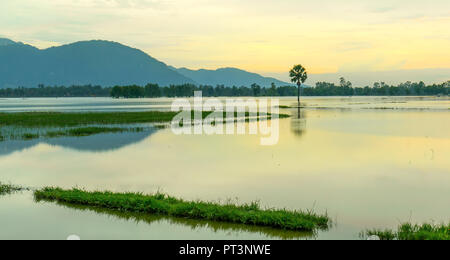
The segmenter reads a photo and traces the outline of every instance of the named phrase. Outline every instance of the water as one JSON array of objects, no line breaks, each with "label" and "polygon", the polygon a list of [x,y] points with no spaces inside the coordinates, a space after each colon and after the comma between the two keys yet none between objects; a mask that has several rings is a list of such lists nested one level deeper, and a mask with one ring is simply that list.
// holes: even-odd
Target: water
[{"label": "water", "polygon": [[[328,212],[334,223],[330,230],[312,233],[284,232],[279,230],[151,216],[127,215],[51,203],[34,201],[30,191],[0,197],[0,239],[12,238],[17,239],[64,239],[73,233],[84,239],[358,239],[360,232],[368,228],[394,228],[401,222],[450,222],[450,100],[446,98],[401,97],[391,98],[379,97],[355,98],[305,98],[304,102],[312,108],[302,110],[302,119],[280,119],[280,142],[274,146],[259,146],[260,136],[176,136],[168,129],[139,133],[110,134],[79,138],[63,138],[28,141],[11,141],[0,143],[0,181],[36,188],[45,186],[80,187],[103,190],[152,192],[160,190],[181,198],[221,201],[238,198],[242,202],[260,200],[264,206],[297,209],[313,209],[319,213]],[[32,110],[77,111],[170,109],[171,99],[116,100],[91,98],[87,99],[15,99],[0,100],[0,111],[27,111]],[[281,105],[295,104],[295,98],[282,98]],[[289,109],[282,113],[296,113]]]},{"label": "water", "polygon": [[[0,98],[0,112],[54,111],[73,112],[98,111],[123,111],[170,110],[173,99],[168,98],[148,99],[122,99],[100,98],[27,98],[23,99],[15,98]],[[406,109],[449,110],[450,97],[302,97],[302,102],[313,108],[330,108],[353,109],[382,109],[387,108]],[[284,97],[280,97],[281,105],[290,105],[295,104],[296,98]],[[219,98],[223,100],[226,98]]]}]

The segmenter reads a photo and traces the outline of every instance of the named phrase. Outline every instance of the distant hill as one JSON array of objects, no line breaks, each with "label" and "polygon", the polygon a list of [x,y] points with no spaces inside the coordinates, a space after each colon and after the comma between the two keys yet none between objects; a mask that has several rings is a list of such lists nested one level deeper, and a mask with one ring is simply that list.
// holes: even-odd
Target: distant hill
[{"label": "distant hill", "polygon": [[18,43],[17,43],[11,40],[3,38],[0,38],[0,46],[3,46],[15,44],[20,44]]},{"label": "distant hill", "polygon": [[182,68],[177,69],[173,67],[170,67],[175,71],[187,77],[192,79],[199,84],[204,85],[210,85],[214,86],[218,85],[233,86],[249,86],[255,83],[263,87],[270,87],[273,82],[278,86],[292,85],[292,84],[278,80],[274,78],[264,77],[260,75],[255,73],[251,73],[246,71],[234,68],[223,68],[215,70],[207,70],[203,69],[199,70],[193,70]]},{"label": "distant hill", "polygon": [[107,86],[135,84],[142,85],[149,83],[156,83],[163,85],[191,83],[195,83],[194,81],[169,68],[168,66],[137,49],[131,48],[118,43],[106,41],[87,41],[41,50],[29,45],[14,42],[7,39],[0,39],[0,88],[11,87],[35,87],[40,84],[51,85],[83,85],[87,84]]}]

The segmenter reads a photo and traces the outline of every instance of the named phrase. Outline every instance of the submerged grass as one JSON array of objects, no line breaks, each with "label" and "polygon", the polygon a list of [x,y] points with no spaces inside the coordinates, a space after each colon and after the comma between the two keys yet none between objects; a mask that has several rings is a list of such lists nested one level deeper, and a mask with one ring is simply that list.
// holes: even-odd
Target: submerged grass
[{"label": "submerged grass", "polygon": [[409,223],[400,225],[397,231],[389,230],[371,230],[367,231],[362,235],[363,237],[374,236],[378,236],[382,240],[450,240],[450,223],[447,225],[443,224],[439,225],[430,224],[414,225]]},{"label": "submerged grass", "polygon": [[0,195],[3,195],[12,193],[20,191],[26,190],[28,189],[19,186],[8,184],[4,184],[0,182]]},{"label": "submerged grass", "polygon": [[325,215],[318,215],[311,212],[305,212],[271,209],[265,210],[260,207],[258,203],[239,205],[229,203],[224,205],[210,202],[195,201],[195,202],[186,201],[158,193],[151,195],[146,195],[137,193],[90,192],[78,189],[66,190],[58,188],[45,188],[34,192],[36,200],[47,200],[56,201],[62,203],[68,203],[134,213],[158,214],[167,216],[234,223],[258,226],[264,226],[287,230],[308,231],[313,231],[317,229],[325,229],[329,227],[330,219]]}]

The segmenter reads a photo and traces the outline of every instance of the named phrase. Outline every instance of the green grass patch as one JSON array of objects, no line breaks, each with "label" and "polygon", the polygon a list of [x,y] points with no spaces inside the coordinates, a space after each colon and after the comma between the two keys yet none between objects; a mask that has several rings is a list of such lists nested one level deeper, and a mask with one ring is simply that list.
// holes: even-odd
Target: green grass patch
[{"label": "green grass patch", "polygon": [[28,127],[64,127],[99,124],[131,124],[142,123],[165,122],[170,122],[177,113],[175,112],[163,112],[152,111],[148,112],[122,112],[74,113],[39,112],[19,113],[0,113],[0,125],[6,126],[9,125],[14,125]]},{"label": "green grass patch", "polygon": [[363,237],[374,236],[378,236],[382,240],[450,240],[450,224],[446,225],[443,224],[439,225],[429,224],[415,225],[407,223],[399,226],[398,231],[390,230],[369,230],[363,233]]},{"label": "green grass patch", "polygon": [[22,187],[9,184],[4,184],[0,183],[0,195],[3,195],[12,193],[20,191],[27,190],[27,189]]},{"label": "green grass patch", "polygon": [[281,119],[289,118],[292,116],[285,114],[278,114],[278,118]]},{"label": "green grass patch", "polygon": [[308,231],[285,230],[268,227],[265,227],[232,223],[194,219],[183,218],[166,216],[158,214],[152,214],[129,212],[96,207],[72,204],[68,203],[58,202],[57,205],[73,210],[94,212],[94,213],[128,221],[135,223],[145,223],[151,225],[156,223],[165,222],[175,225],[181,225],[189,228],[195,231],[201,228],[208,229],[214,232],[236,232],[240,233],[244,232],[255,233],[263,235],[273,239],[293,240],[294,239],[314,239],[316,236],[316,232]]},{"label": "green grass patch", "polygon": [[137,193],[90,192],[78,189],[66,190],[58,188],[45,188],[34,192],[36,200],[47,200],[101,208],[121,211],[135,213],[156,214],[175,217],[243,224],[257,226],[264,226],[287,230],[312,231],[319,229],[325,229],[329,227],[330,219],[325,215],[318,215],[311,212],[306,212],[270,209],[265,210],[260,207],[258,203],[240,205],[230,204],[221,204],[209,202],[195,201],[186,201],[168,196],[160,193],[148,195]]},{"label": "green grass patch", "polygon": [[[125,124],[152,123],[156,123],[171,122],[172,120],[179,112],[171,112],[150,111],[146,112],[108,112],[74,113],[38,112],[16,113],[0,113],[0,126],[13,126],[11,125],[26,127],[70,127],[86,125],[102,125]],[[203,118],[205,118],[212,112],[203,112]],[[280,115],[282,118],[289,117],[289,115]],[[246,116],[247,117],[251,116],[247,111]]]},{"label": "green grass patch", "polygon": [[[0,127],[9,128],[0,132],[0,141],[11,140],[30,140],[45,137],[45,138],[66,137],[79,137],[105,133],[140,132],[146,130],[141,127],[130,128],[123,125],[151,123],[156,124],[155,128],[159,129],[169,127],[167,123],[172,121],[173,117],[179,113],[173,112],[165,112],[151,111],[149,112],[123,112],[101,113],[43,113],[39,112],[21,113],[0,113]],[[235,118],[234,122],[238,122],[238,120],[245,120],[246,122],[272,119],[273,115],[269,114],[262,116],[246,112],[243,118],[237,119],[239,113],[235,112],[234,116]],[[203,112],[202,116],[203,120],[213,112]],[[287,118],[291,116],[284,114],[278,114],[280,119]],[[231,123],[226,120],[226,112],[223,115],[223,123]],[[8,130],[11,134],[5,136]],[[194,114],[192,111],[192,119],[194,119]]]}]

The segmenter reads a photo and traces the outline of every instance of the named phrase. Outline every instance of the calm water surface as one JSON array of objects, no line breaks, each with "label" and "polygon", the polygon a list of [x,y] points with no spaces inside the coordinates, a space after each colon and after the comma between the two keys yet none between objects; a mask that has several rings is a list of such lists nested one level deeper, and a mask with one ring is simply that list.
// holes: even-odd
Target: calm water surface
[{"label": "calm water surface", "polygon": [[[446,98],[398,97],[394,98],[372,97],[367,98],[305,98],[304,102],[310,107],[302,111],[302,119],[289,118],[280,120],[280,142],[274,146],[259,146],[260,136],[175,136],[170,129],[122,134],[109,134],[80,138],[61,138],[45,140],[0,142],[0,181],[38,188],[45,186],[79,187],[104,190],[153,192],[159,190],[181,198],[221,201],[239,198],[240,202],[261,201],[264,206],[297,209],[313,209],[319,213],[328,213],[335,222],[331,230],[312,233],[284,232],[279,230],[151,216],[129,215],[44,202],[34,202],[31,191],[0,197],[0,239],[64,239],[72,233],[84,239],[357,239],[360,232],[368,228],[394,228],[401,222],[445,222],[450,221],[450,100]],[[0,99],[0,112],[37,111],[98,111],[170,109],[171,99],[114,100],[99,98],[86,99]],[[282,98],[281,103],[286,106],[295,103],[295,98]],[[296,112],[284,109],[284,113]]]}]

